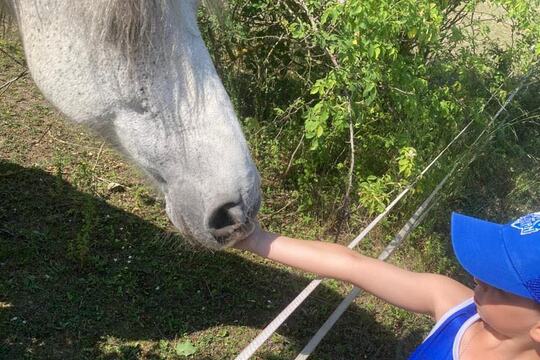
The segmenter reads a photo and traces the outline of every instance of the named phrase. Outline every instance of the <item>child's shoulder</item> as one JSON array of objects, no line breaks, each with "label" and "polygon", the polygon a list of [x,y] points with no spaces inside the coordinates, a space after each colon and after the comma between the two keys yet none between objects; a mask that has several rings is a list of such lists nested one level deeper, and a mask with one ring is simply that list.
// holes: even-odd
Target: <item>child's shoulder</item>
[{"label": "child's shoulder", "polygon": [[441,275],[435,275],[437,287],[433,290],[435,294],[434,302],[434,311],[433,315],[435,320],[437,321],[450,310],[461,304],[474,296],[474,291],[461,283],[449,277]]}]

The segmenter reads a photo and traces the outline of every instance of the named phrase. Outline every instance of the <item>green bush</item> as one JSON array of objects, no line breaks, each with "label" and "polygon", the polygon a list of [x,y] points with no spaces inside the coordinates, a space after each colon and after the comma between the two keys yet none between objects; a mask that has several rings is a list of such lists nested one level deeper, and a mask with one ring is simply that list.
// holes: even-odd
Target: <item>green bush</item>
[{"label": "green bush", "polygon": [[[352,173],[351,201],[363,205],[357,209],[364,214],[380,211],[398,190],[409,183],[430,160],[472,119],[473,125],[465,137],[421,184],[419,191],[429,188],[449,170],[476,136],[490,124],[490,118],[498,109],[520,77],[533,65],[540,52],[538,16],[540,4],[539,0],[495,1],[403,0],[397,5],[393,0],[356,0],[338,1],[292,0],[279,1],[259,0],[246,1],[230,0],[229,16],[219,25],[203,17],[203,30],[220,71],[242,118],[261,170],[270,183],[298,189],[303,197],[301,206],[312,210],[339,203],[347,186],[350,169]],[[350,143],[351,131],[355,146]],[[353,153],[356,160],[351,169]],[[486,19],[486,8],[491,15]]]}]

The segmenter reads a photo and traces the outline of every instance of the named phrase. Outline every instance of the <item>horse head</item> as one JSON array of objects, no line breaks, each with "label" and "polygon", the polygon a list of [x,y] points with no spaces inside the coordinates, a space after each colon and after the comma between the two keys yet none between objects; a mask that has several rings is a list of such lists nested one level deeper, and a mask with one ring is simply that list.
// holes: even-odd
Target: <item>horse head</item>
[{"label": "horse head", "polygon": [[5,3],[16,20],[23,43],[29,69],[36,84],[48,100],[71,120],[86,125],[105,138],[149,176],[165,197],[167,215],[182,234],[208,247],[221,248],[247,236],[252,230],[260,202],[260,179],[230,100],[216,71],[197,25],[198,0],[102,0],[77,2],[66,0],[9,0]]}]

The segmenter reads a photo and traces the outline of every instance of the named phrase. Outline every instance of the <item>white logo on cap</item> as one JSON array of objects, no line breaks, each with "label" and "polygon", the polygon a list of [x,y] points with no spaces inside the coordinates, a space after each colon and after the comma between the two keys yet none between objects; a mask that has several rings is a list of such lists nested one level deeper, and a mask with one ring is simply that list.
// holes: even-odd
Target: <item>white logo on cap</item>
[{"label": "white logo on cap", "polygon": [[535,233],[540,231],[540,212],[535,212],[537,213],[532,213],[524,216],[518,219],[511,224],[511,226],[517,229],[521,229],[521,235],[526,235]]}]

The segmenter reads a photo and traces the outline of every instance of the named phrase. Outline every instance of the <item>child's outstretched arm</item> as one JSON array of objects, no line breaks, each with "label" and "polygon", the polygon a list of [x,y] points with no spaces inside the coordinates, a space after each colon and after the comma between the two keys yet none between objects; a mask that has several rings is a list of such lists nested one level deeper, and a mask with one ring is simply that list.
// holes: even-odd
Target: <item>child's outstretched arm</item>
[{"label": "child's outstretched arm", "polygon": [[290,238],[270,233],[257,229],[250,237],[236,244],[237,248],[245,249],[281,263],[326,277],[335,278],[349,282],[392,304],[413,312],[428,314],[437,320],[449,309],[472,296],[472,290],[449,278],[441,275],[411,272],[379,260],[364,256],[341,245],[317,241],[309,241]]}]

